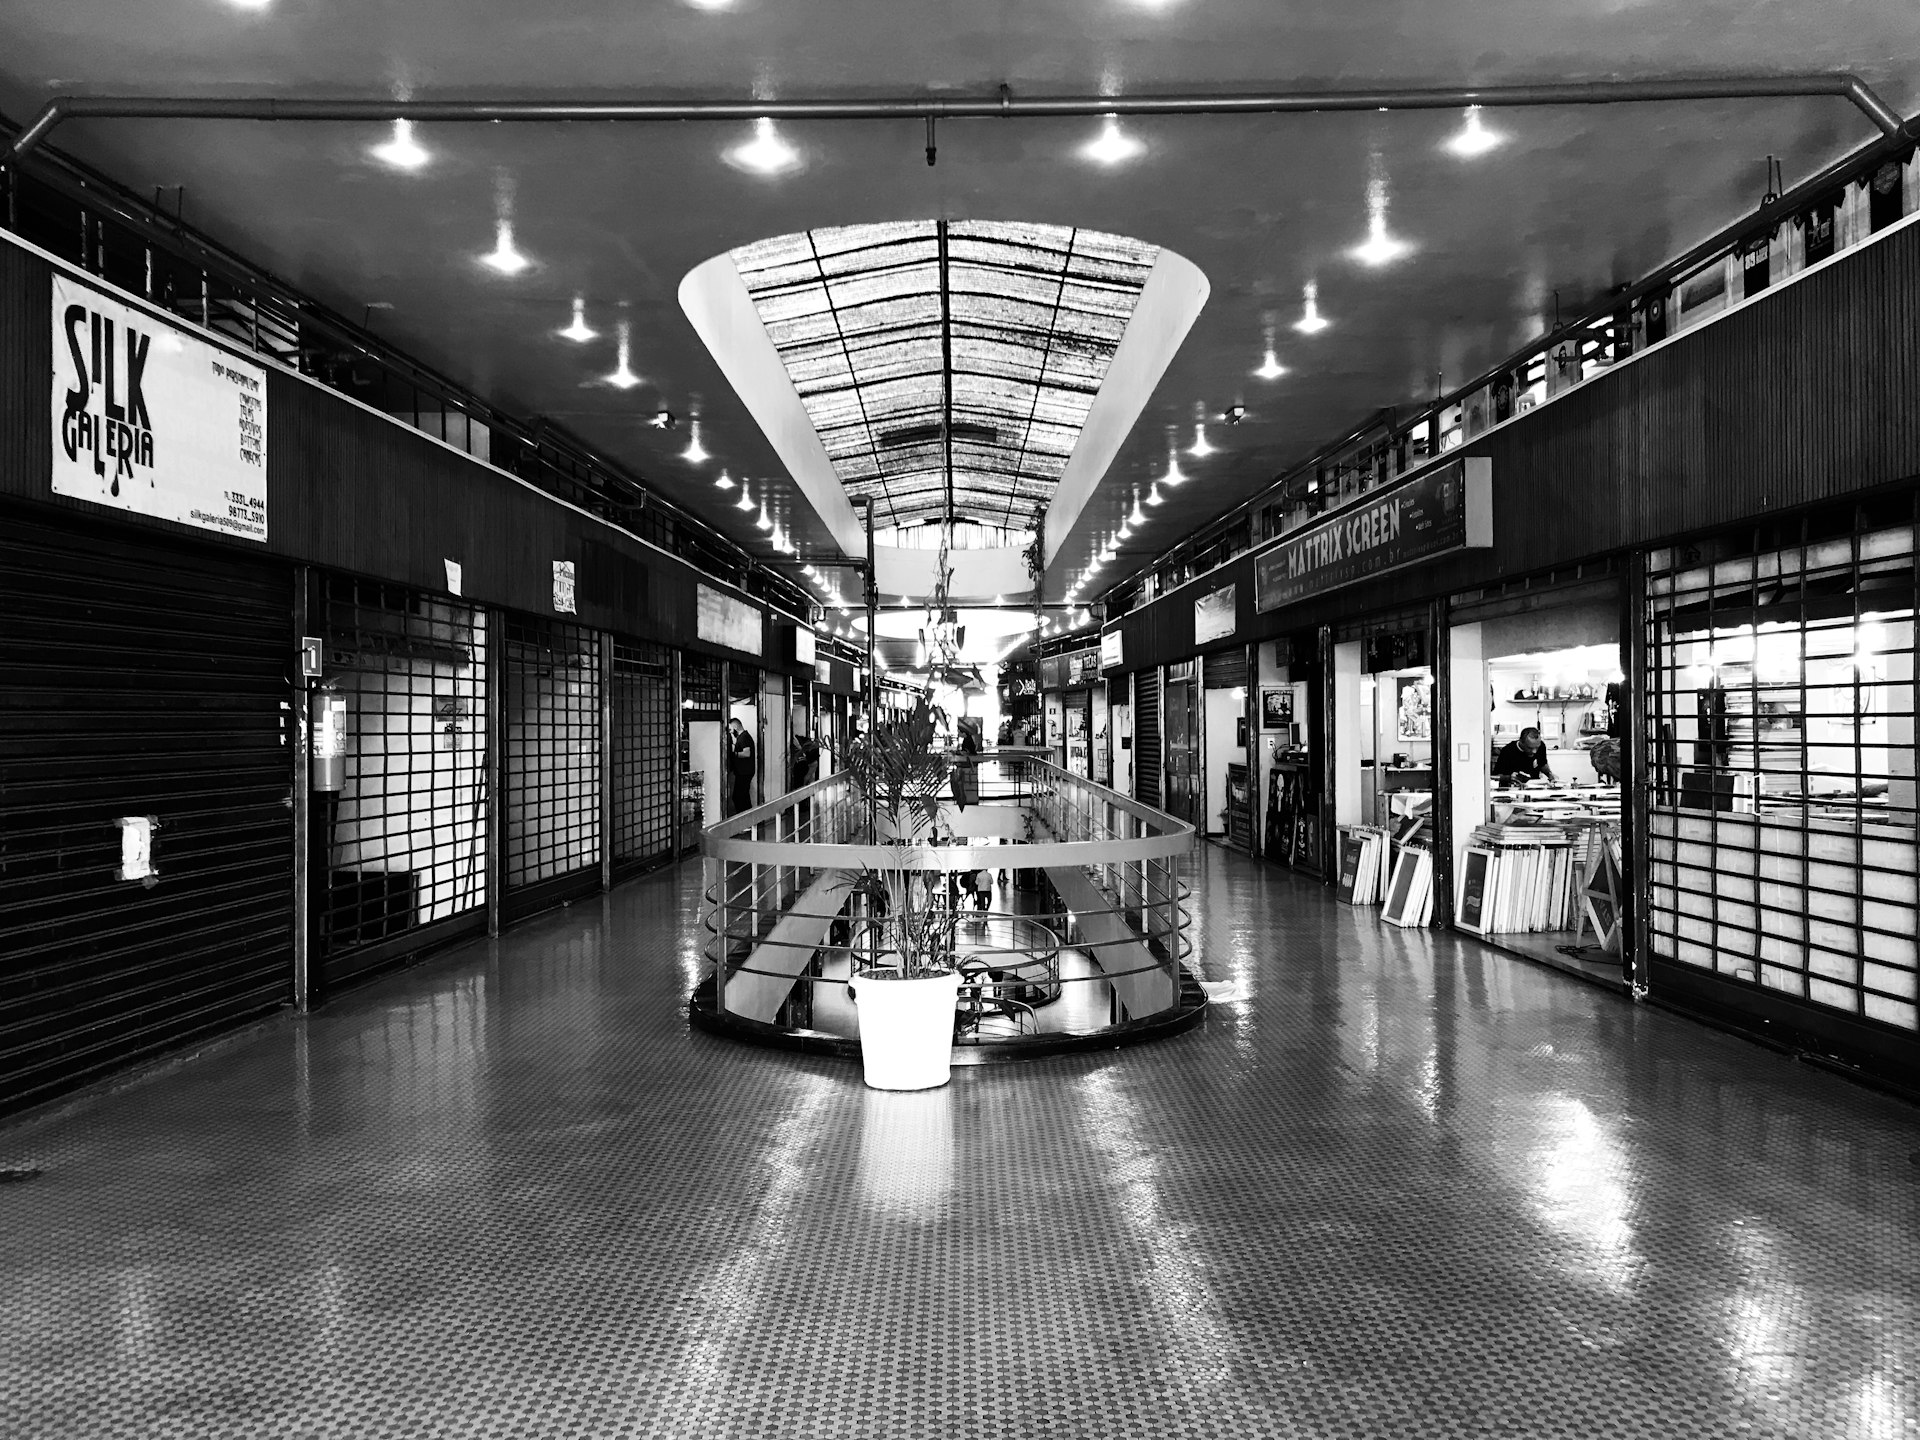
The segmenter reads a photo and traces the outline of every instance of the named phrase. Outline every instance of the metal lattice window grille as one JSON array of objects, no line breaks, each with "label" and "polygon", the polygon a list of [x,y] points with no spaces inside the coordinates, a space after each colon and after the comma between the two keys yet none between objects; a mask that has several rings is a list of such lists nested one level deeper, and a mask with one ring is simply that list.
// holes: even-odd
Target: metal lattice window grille
[{"label": "metal lattice window grille", "polygon": [[672,855],[674,820],[678,789],[677,738],[673,699],[672,653],[666,646],[616,640],[613,649],[612,741],[613,805],[612,855],[616,863],[642,863]]},{"label": "metal lattice window grille", "polygon": [[506,881],[509,887],[526,885],[598,866],[602,839],[600,805],[602,732],[598,636],[577,625],[513,616],[506,619],[505,690],[505,771]]},{"label": "metal lattice window grille", "polygon": [[329,575],[323,581],[325,684],[346,698],[347,736],[342,787],[320,805],[327,869],[320,929],[323,954],[338,955],[486,905],[487,670],[485,614],[471,607],[367,581]]},{"label": "metal lattice window grille", "polygon": [[[1654,955],[1909,1031],[1916,1030],[1916,842],[1914,636],[1917,561],[1912,522],[1863,510],[1815,518],[1650,557],[1648,588],[1649,940]],[[1910,496],[1894,507],[1911,515]]]}]

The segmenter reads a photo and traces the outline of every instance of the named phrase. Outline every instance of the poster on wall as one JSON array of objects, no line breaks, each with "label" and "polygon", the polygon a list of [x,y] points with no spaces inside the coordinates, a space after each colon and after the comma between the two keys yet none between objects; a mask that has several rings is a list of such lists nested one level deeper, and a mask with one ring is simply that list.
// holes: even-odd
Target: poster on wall
[{"label": "poster on wall", "polygon": [[262,543],[268,538],[266,371],[57,272],[52,278],[52,493]]},{"label": "poster on wall", "polygon": [[1262,687],[1260,693],[1260,706],[1261,726],[1263,730],[1287,730],[1293,723],[1294,697],[1292,687],[1288,686]]},{"label": "poster on wall", "polygon": [[1431,737],[1431,680],[1425,676],[1403,675],[1396,678],[1396,738],[1401,741],[1428,741]]},{"label": "poster on wall", "polygon": [[1194,643],[1200,645],[1231,635],[1236,626],[1236,586],[1230,584],[1208,593],[1194,602]]},{"label": "poster on wall", "polygon": [[1356,504],[1293,532],[1254,556],[1255,610],[1260,613],[1457,550],[1492,546],[1491,460],[1473,457],[1441,465],[1374,492]]}]

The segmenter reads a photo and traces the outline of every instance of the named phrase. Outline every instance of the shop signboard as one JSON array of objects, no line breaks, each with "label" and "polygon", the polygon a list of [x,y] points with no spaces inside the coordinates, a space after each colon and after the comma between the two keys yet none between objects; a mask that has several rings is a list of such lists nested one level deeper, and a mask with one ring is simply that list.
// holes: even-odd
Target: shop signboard
[{"label": "shop signboard", "polygon": [[1438,466],[1374,493],[1365,500],[1284,537],[1254,557],[1255,609],[1264,612],[1458,550],[1492,546],[1491,461],[1477,456]]},{"label": "shop signboard", "polygon": [[762,613],[755,606],[700,583],[696,596],[696,633],[699,640],[757,656],[763,653]]},{"label": "shop signboard", "polygon": [[1103,669],[1111,669],[1122,668],[1124,664],[1123,638],[1122,631],[1117,628],[1102,634],[1100,642],[1100,664]]},{"label": "shop signboard", "polygon": [[1101,678],[1101,654],[1099,650],[1089,649],[1074,653],[1068,657],[1068,675],[1067,682],[1069,686],[1082,686],[1094,684]]},{"label": "shop signboard", "polygon": [[52,493],[252,541],[267,541],[267,372],[58,272],[52,278]]},{"label": "shop signboard", "polygon": [[1237,586],[1230,584],[1207,593],[1194,602],[1194,644],[1201,645],[1231,635],[1235,629],[1237,617]]}]

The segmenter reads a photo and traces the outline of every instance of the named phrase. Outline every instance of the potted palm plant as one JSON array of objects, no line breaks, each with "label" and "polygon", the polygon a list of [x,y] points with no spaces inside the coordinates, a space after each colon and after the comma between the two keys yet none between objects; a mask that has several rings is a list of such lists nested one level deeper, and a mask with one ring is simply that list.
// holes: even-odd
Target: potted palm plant
[{"label": "potted palm plant", "polygon": [[885,725],[875,725],[850,748],[845,769],[870,818],[872,841],[891,852],[886,864],[865,869],[855,885],[856,915],[852,936],[853,970],[848,993],[856,1006],[866,1084],[899,1091],[932,1088],[948,1082],[959,975],[955,955],[956,916],[941,875],[918,864],[922,847],[932,841],[949,781],[949,759],[936,745],[937,709],[924,692],[905,716]]}]

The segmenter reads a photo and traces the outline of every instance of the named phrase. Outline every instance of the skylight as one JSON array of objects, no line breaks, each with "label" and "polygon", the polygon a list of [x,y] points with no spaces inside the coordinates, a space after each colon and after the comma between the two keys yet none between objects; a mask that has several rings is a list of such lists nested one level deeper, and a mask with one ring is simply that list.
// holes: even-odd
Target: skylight
[{"label": "skylight", "polygon": [[[821,229],[755,242],[731,252],[731,260],[845,491],[855,500],[872,495],[882,525],[913,524],[951,515],[991,526],[1025,529],[1036,507],[1051,500],[1159,251],[1139,241],[1082,229],[1001,222],[921,221]],[[951,414],[946,376],[951,355]]]}]

